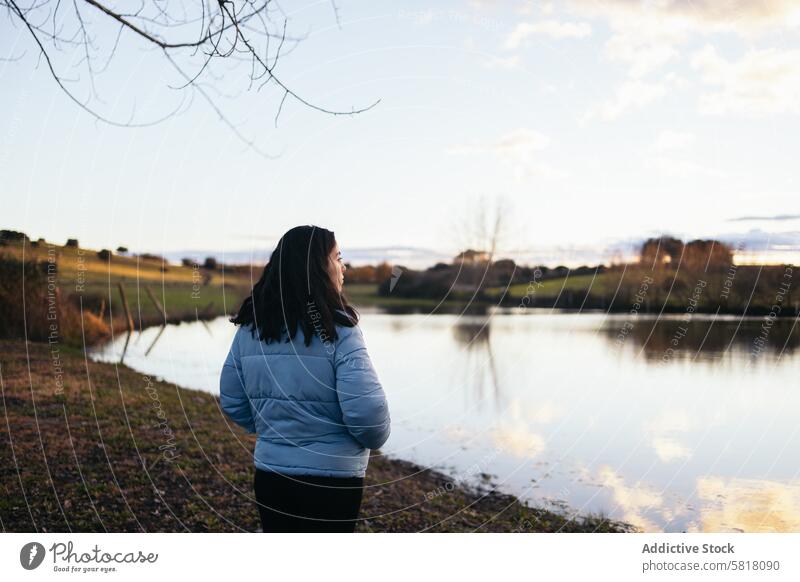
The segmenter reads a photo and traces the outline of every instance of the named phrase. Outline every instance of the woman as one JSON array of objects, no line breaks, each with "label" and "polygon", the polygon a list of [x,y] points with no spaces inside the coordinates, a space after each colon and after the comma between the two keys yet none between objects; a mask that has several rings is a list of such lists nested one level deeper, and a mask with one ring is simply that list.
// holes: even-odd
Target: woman
[{"label": "woman", "polygon": [[220,376],[220,405],[229,418],[257,436],[254,455],[255,470],[255,493],[264,532],[307,531],[354,532],[363,492],[363,482],[370,450],[383,446],[390,433],[390,417],[384,392],[367,352],[355,309],[349,305],[342,291],[345,269],[333,232],[316,226],[299,226],[288,231],[280,240],[262,274],[232,322],[239,326]]}]

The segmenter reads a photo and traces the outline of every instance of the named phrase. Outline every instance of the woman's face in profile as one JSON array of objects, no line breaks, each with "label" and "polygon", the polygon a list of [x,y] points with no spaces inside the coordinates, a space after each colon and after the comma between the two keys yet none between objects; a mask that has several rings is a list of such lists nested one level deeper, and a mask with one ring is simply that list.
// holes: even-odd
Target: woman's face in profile
[{"label": "woman's face in profile", "polygon": [[334,246],[329,257],[331,279],[338,292],[341,292],[343,288],[344,278],[344,273],[346,268],[341,258],[341,254],[337,242]]}]

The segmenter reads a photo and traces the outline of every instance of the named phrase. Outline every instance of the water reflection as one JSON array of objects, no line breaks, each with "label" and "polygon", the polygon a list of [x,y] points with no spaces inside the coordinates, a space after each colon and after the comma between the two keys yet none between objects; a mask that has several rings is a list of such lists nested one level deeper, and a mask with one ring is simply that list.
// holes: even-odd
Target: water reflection
[{"label": "water reflection", "polygon": [[[796,474],[800,461],[800,439],[795,412],[800,409],[798,331],[792,320],[774,322],[760,350],[752,350],[763,331],[761,318],[697,317],[685,324],[680,317],[627,319],[625,315],[587,314],[545,314],[531,310],[526,313],[496,313],[492,315],[394,315],[372,311],[364,313],[361,325],[392,409],[393,432],[382,452],[449,472],[456,477],[483,483],[488,474],[500,488],[540,504],[583,512],[601,511],[650,531],[800,531],[800,486]],[[213,321],[153,328],[118,338],[92,356],[99,360],[124,362],[143,372],[191,388],[217,393],[219,372],[235,329],[224,317]],[[622,328],[629,330],[622,342],[617,339]]]},{"label": "water reflection", "polygon": [[690,530],[703,532],[800,532],[800,483],[791,484],[755,479],[726,479],[715,477],[703,477],[698,479],[697,496],[702,502],[700,522]]},{"label": "water reflection", "polygon": [[501,396],[501,389],[494,355],[490,338],[491,322],[490,318],[474,318],[465,317],[459,319],[452,327],[453,339],[466,350],[467,358],[463,370],[465,377],[465,384],[472,384],[475,395],[476,401],[480,403],[489,398],[499,403]]},{"label": "water reflection", "polygon": [[620,516],[623,520],[636,526],[646,531],[660,531],[657,514],[663,512],[665,503],[664,495],[651,485],[639,482],[629,484],[619,472],[608,466],[602,466],[598,472],[597,481],[605,488],[610,490],[614,503],[611,512]]},{"label": "water reflection", "polygon": [[[769,323],[763,318],[752,318],[742,319],[729,316],[696,317],[687,322],[677,315],[655,319],[649,318],[634,319],[623,346],[630,352],[640,353],[648,362],[658,364],[691,360],[714,360],[726,357],[748,357],[753,360],[765,359],[770,360],[793,356],[800,345],[800,334],[796,328],[797,319],[780,319]],[[603,325],[604,336],[616,346],[621,328],[617,320],[612,320]]]},{"label": "water reflection", "polygon": [[156,335],[153,339],[146,351],[144,352],[144,356],[147,357],[153,349],[158,342],[166,328],[163,324],[159,329],[158,333]]}]

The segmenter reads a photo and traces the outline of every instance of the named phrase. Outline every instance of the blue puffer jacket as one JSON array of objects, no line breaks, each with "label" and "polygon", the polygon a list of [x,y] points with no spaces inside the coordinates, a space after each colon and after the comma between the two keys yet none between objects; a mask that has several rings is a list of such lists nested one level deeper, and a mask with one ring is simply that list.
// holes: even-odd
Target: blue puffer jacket
[{"label": "blue puffer jacket", "polygon": [[233,422],[258,435],[253,458],[257,468],[286,474],[348,477],[365,475],[370,449],[377,449],[385,443],[390,433],[390,417],[384,392],[367,352],[363,335],[359,327],[336,326],[338,339],[324,343],[316,334],[308,347],[304,345],[303,333],[299,329],[293,340],[267,343],[252,334],[249,325],[238,329],[223,367],[220,380],[220,405]]}]

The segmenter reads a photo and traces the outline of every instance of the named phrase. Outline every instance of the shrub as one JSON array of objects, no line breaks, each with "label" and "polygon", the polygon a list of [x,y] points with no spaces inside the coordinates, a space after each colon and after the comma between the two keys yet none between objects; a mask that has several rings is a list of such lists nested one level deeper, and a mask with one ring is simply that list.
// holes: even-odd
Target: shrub
[{"label": "shrub", "polygon": [[56,341],[73,346],[82,346],[85,338],[87,344],[94,343],[110,333],[107,325],[95,315],[85,309],[82,317],[79,309],[71,302],[62,298],[56,276],[58,263],[42,262],[22,262],[12,258],[0,258],[0,337],[21,339],[26,338],[32,341]]},{"label": "shrub", "polygon": [[149,261],[153,261],[166,262],[165,258],[161,256],[149,253],[144,253],[139,255],[140,259]]},{"label": "shrub", "polygon": [[5,242],[23,242],[29,240],[29,237],[24,233],[16,231],[6,230],[0,230],[0,241]]}]

